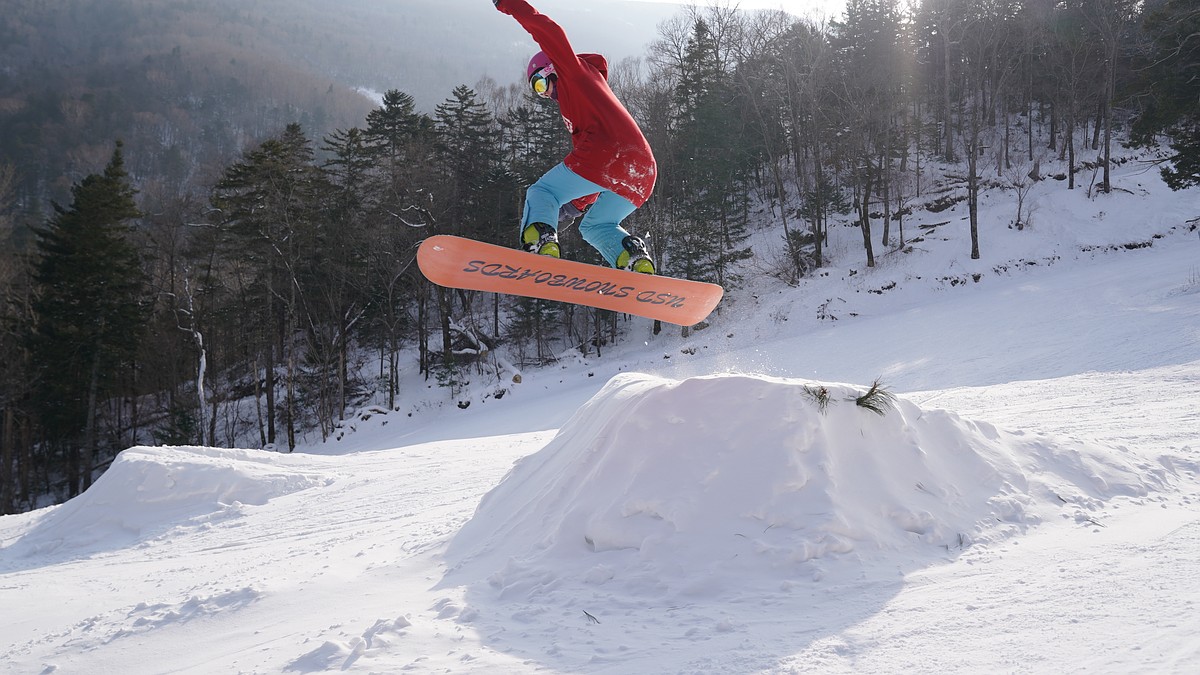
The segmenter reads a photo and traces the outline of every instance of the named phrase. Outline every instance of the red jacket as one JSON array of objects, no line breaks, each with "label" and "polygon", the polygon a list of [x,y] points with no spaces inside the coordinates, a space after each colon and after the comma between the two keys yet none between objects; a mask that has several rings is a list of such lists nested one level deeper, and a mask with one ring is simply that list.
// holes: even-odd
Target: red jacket
[{"label": "red jacket", "polygon": [[555,86],[561,113],[571,134],[573,149],[563,162],[575,173],[624,197],[639,207],[650,197],[656,180],[657,168],[651,148],[637,124],[609,87],[607,81],[607,62],[599,55],[577,55],[561,27],[523,0],[500,0],[495,4],[499,10],[514,17],[531,35],[553,63],[557,79]]}]

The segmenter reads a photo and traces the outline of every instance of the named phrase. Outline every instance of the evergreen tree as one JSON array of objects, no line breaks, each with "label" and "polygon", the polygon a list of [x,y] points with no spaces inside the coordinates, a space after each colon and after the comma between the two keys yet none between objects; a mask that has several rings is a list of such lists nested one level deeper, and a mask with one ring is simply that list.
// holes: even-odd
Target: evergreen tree
[{"label": "evergreen tree", "polygon": [[1147,95],[1132,130],[1135,142],[1144,145],[1154,143],[1156,134],[1165,133],[1170,136],[1170,147],[1174,153],[1168,160],[1172,163],[1161,170],[1164,180],[1174,190],[1200,185],[1200,93],[1200,81],[1195,68],[1200,59],[1200,14],[1193,0],[1165,0],[1149,10],[1142,29],[1150,44],[1140,60],[1144,63],[1144,77],[1139,79]]},{"label": "evergreen tree", "polygon": [[330,205],[331,214],[339,224],[346,226],[362,221],[372,206],[371,202],[376,193],[376,186],[372,184],[372,172],[376,159],[368,143],[368,136],[359,127],[346,130],[336,130],[326,137],[323,149],[330,157],[321,165],[334,188]]},{"label": "evergreen tree", "polygon": [[900,104],[898,67],[901,62],[900,45],[900,22],[895,0],[850,0],[844,22],[837,25],[838,39],[833,42],[839,53],[844,81],[845,123],[855,131],[854,139],[857,169],[853,174],[858,183],[860,225],[868,267],[874,267],[874,253],[871,235],[870,203],[874,192],[889,179],[894,144],[900,136],[894,126]]},{"label": "evergreen tree", "polygon": [[[447,225],[443,231],[485,241],[502,241],[504,232],[510,233],[507,241],[511,241],[511,228],[502,227],[495,208],[504,191],[501,183],[499,137],[491,114],[485,104],[479,101],[477,93],[463,84],[454,89],[451,97],[436,107],[436,164],[445,182],[440,192],[443,217]],[[438,287],[437,295],[441,324],[444,366],[453,370],[452,297],[444,288]],[[477,294],[459,292],[458,296],[467,314]]]},{"label": "evergreen tree", "polygon": [[369,112],[366,118],[368,134],[386,147],[389,155],[400,159],[408,157],[408,142],[416,138],[431,127],[431,119],[416,112],[414,97],[404,92],[393,89],[384,94],[382,107]]},{"label": "evergreen tree", "polygon": [[748,236],[746,229],[747,182],[754,158],[747,149],[751,144],[740,114],[731,78],[721,67],[716,42],[703,19],[697,19],[687,46],[675,95],[678,136],[674,166],[678,175],[672,179],[679,193],[681,223],[671,235],[666,247],[670,257],[668,270],[691,279],[713,281],[727,287],[738,280],[734,265],[750,255],[749,250],[742,247]]},{"label": "evergreen tree", "polygon": [[[500,122],[503,138],[503,161],[507,169],[510,188],[506,199],[502,194],[497,210],[500,227],[497,241],[502,245],[512,245],[517,239],[526,190],[548,170],[562,160],[571,150],[570,136],[562,122],[558,107],[554,102],[538,97],[528,103],[511,108]],[[512,317],[507,326],[507,336],[515,341],[522,353],[522,360],[543,363],[551,359],[550,336],[559,325],[562,312],[562,304],[516,297],[510,304]],[[578,241],[577,229],[561,229],[559,236],[564,245],[564,257],[573,258],[589,247],[569,244],[573,239]],[[530,341],[535,345],[535,353],[531,357],[524,354]]]},{"label": "evergreen tree", "polygon": [[417,240],[439,227],[441,214],[436,198],[442,191],[443,179],[438,170],[435,154],[435,123],[430,117],[416,112],[414,99],[403,91],[391,90],[385,94],[382,107],[368,114],[367,134],[371,148],[376,154],[381,183],[377,215],[372,218],[374,245],[369,255],[371,287],[378,296],[372,304],[371,322],[377,326],[386,354],[388,401],[394,402],[398,387],[400,331],[408,319],[402,300],[412,300],[416,311],[416,326],[420,371],[427,373],[430,365],[429,335],[431,286],[412,264],[412,249]]},{"label": "evergreen tree", "polygon": [[556,103],[538,98],[531,103],[514,108],[506,116],[502,123],[507,139],[505,146],[505,161],[521,187],[520,198],[524,196],[524,190],[548,170],[562,160],[571,151],[570,136],[563,124]]},{"label": "evergreen tree", "polygon": [[48,448],[65,454],[69,494],[88,488],[95,465],[97,406],[101,400],[118,392],[119,374],[130,369],[149,317],[144,295],[146,281],[136,248],[129,240],[130,222],[140,217],[123,159],[119,141],[103,173],[89,175],[72,188],[73,203],[66,209],[54,204],[55,216],[37,233],[39,260],[36,270],[35,327],[28,340],[35,370],[35,402]]},{"label": "evergreen tree", "polygon": [[382,174],[379,201],[388,225],[427,226],[433,225],[429,190],[437,183],[430,176],[434,121],[427,116],[416,112],[414,97],[398,90],[390,90],[384,95],[382,107],[368,113],[365,140],[375,157]]},{"label": "evergreen tree", "polygon": [[284,397],[281,407],[289,448],[295,448],[300,403],[297,378],[303,354],[296,336],[317,320],[301,279],[311,267],[319,266],[322,254],[315,227],[322,218],[319,201],[321,177],[313,163],[311,144],[298,124],[290,124],[283,133],[260,144],[245,159],[229,168],[217,185],[210,200],[219,219],[218,226],[223,265],[222,278],[227,279],[236,300],[226,310],[247,323],[244,348],[265,375],[267,443],[276,443],[275,415],[276,369],[281,364],[285,369]]},{"label": "evergreen tree", "polygon": [[822,174],[814,178],[812,187],[804,191],[799,215],[814,224],[809,234],[793,233],[795,241],[790,242],[798,248],[811,245],[814,252],[813,261],[818,267],[822,262],[820,252],[825,244],[824,240],[827,236],[827,226],[833,214],[846,214],[852,210],[852,206],[844,193],[834,183],[828,175]]},{"label": "evergreen tree", "polygon": [[15,175],[11,167],[0,164],[0,363],[4,364],[0,369],[0,516],[17,512],[17,505],[28,497],[30,490],[28,479],[32,472],[28,462],[21,459],[29,455],[19,440],[29,421],[29,352],[23,336],[28,333],[31,316],[31,271],[28,258],[13,236],[15,220],[12,216],[11,201]]},{"label": "evergreen tree", "polygon": [[352,128],[346,131],[336,131],[325,139],[324,149],[329,156],[322,166],[324,179],[318,182],[318,196],[324,216],[314,224],[316,243],[322,253],[315,263],[307,266],[302,277],[317,317],[309,327],[310,345],[309,361],[316,371],[311,379],[317,388],[318,419],[323,433],[328,433],[342,417],[350,399],[359,395],[358,385],[348,366],[350,357],[350,330],[364,314],[370,297],[370,252],[373,246],[373,229],[368,220],[377,213],[378,175],[373,171],[375,158],[363,130]]},{"label": "evergreen tree", "polygon": [[463,84],[454,89],[451,97],[436,107],[437,163],[446,179],[444,191],[446,215],[449,219],[449,231],[478,239],[493,240],[500,233],[493,211],[485,209],[490,203],[486,193],[490,177],[498,166],[500,158],[498,138],[492,116],[485,104],[479,101],[476,92]]}]

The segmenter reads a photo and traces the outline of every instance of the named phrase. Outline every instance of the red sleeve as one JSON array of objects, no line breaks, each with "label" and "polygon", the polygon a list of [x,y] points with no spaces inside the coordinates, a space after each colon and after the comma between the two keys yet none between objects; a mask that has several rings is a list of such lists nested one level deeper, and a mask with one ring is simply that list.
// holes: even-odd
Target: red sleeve
[{"label": "red sleeve", "polygon": [[547,55],[559,73],[569,77],[583,69],[563,29],[550,18],[540,13],[525,0],[501,0],[496,6],[498,10],[515,18]]}]

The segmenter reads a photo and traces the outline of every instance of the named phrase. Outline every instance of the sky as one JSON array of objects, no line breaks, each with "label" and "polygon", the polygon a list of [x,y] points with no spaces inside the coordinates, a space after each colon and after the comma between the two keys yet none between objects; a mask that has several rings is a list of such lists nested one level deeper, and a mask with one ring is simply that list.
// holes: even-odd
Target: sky
[{"label": "sky", "polygon": [[[782,9],[798,16],[807,16],[815,11],[828,15],[839,15],[845,5],[845,0],[716,0],[720,2],[727,2],[731,5],[737,4],[743,9]],[[640,2],[652,2],[683,5],[692,4],[704,6],[710,3],[706,0],[632,0]]]}]

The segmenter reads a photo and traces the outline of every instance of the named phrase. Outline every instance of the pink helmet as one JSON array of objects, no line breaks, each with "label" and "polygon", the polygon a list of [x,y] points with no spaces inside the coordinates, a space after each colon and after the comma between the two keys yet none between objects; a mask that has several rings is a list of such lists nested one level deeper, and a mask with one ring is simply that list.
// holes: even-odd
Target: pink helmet
[{"label": "pink helmet", "polygon": [[544,51],[540,51],[529,60],[526,77],[527,83],[537,71],[553,65]]}]

